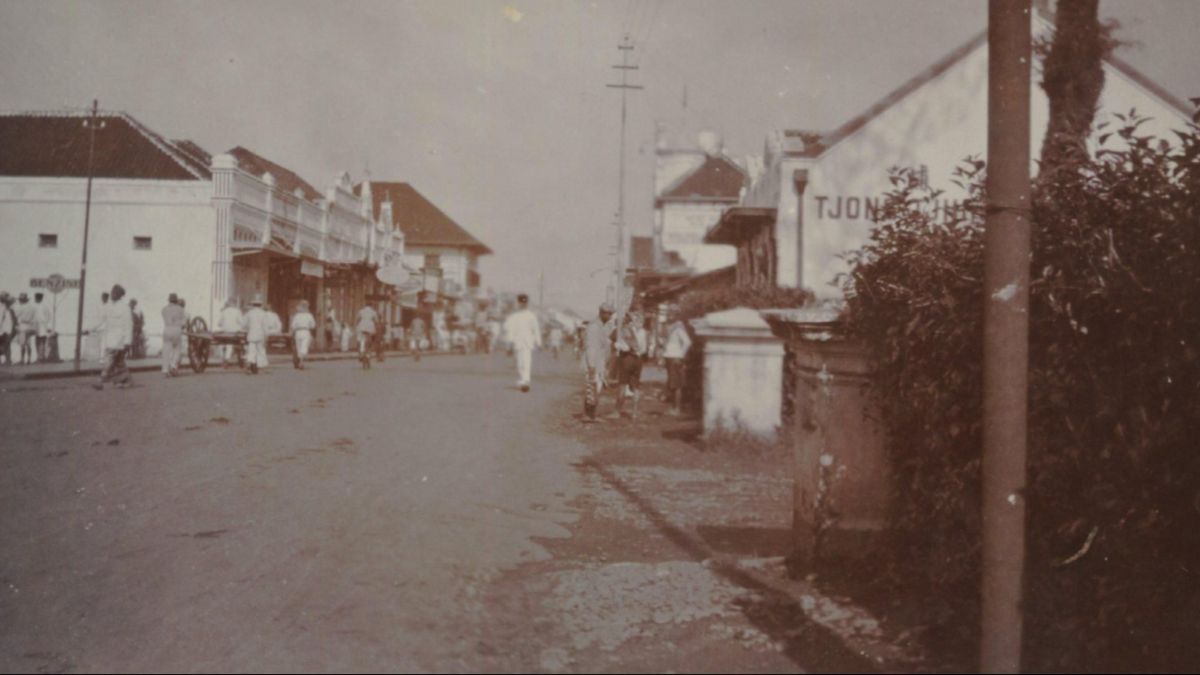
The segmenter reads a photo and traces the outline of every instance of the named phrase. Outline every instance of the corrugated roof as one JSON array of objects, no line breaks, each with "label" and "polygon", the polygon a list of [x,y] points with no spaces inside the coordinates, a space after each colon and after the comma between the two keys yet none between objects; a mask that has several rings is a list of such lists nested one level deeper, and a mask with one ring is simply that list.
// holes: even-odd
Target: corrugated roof
[{"label": "corrugated roof", "polygon": [[746,182],[746,175],[738,165],[722,155],[710,155],[700,167],[683,177],[659,196],[659,200],[737,201]]},{"label": "corrugated roof", "polygon": [[[87,177],[90,131],[83,125],[89,114],[82,111],[34,111],[0,113],[0,175],[39,177]],[[96,130],[92,175],[98,178],[115,178],[161,180],[208,180],[212,177],[208,167],[126,113],[117,111],[101,111],[97,116],[103,127]]]},{"label": "corrugated roof", "polygon": [[287,193],[294,193],[296,189],[300,189],[305,199],[315,201],[321,198],[322,194],[296,173],[257,154],[239,145],[225,153],[234,157],[242,170],[259,177],[266,173],[270,173],[275,178],[277,189]]},{"label": "corrugated roof", "polygon": [[[491,250],[444,213],[411,185],[404,182],[380,182],[371,180],[370,186],[373,203],[372,207],[375,220],[379,219],[381,205],[386,198],[392,202],[393,221],[404,232],[406,245],[445,246],[471,249],[482,255],[492,254]],[[354,193],[360,196],[362,187],[361,183],[354,187]]]}]

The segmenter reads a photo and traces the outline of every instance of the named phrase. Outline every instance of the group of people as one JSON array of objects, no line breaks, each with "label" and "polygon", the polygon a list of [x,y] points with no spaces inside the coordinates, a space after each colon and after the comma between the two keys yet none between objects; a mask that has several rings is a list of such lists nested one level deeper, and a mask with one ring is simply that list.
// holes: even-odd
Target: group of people
[{"label": "group of people", "polygon": [[[581,336],[581,354],[585,376],[584,409],[585,420],[592,421],[596,419],[600,393],[615,379],[616,389],[615,416],[621,417],[626,400],[632,400],[632,416],[637,417],[643,365],[654,347],[650,332],[646,329],[640,311],[629,311],[618,324],[614,319],[614,309],[608,302],[600,306],[597,319],[585,323]],[[685,323],[679,317],[676,311],[672,310],[662,353],[667,371],[667,394],[671,407],[668,414],[677,415],[681,413],[685,371],[684,360],[692,342]]]},{"label": "group of people", "polygon": [[17,356],[20,364],[48,361],[51,357],[49,351],[49,338],[54,329],[52,310],[41,292],[36,292],[32,303],[27,293],[21,292],[16,299],[6,292],[1,292],[0,297],[0,363],[14,366],[13,347],[17,346]]},{"label": "group of people", "polygon": [[[218,318],[217,331],[228,333],[245,332],[245,349],[244,358],[247,374],[256,375],[269,367],[267,342],[270,337],[285,334],[281,316],[268,304],[264,304],[262,295],[256,295],[251,301],[249,309],[243,312],[237,300],[233,298],[228,299]],[[312,314],[307,300],[300,300],[290,319],[288,331],[293,341],[293,364],[298,369],[304,369],[317,326],[315,318]],[[237,345],[226,344],[221,358],[226,367],[237,365]]]}]

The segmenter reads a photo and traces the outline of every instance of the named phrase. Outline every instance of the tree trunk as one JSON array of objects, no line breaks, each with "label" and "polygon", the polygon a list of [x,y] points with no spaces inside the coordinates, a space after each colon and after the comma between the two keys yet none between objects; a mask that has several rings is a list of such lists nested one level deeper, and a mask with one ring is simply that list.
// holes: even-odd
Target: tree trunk
[{"label": "tree trunk", "polygon": [[1049,121],[1042,148],[1039,182],[1055,181],[1088,156],[1087,143],[1104,83],[1103,59],[1110,47],[1106,32],[1098,20],[1098,0],[1059,0],[1057,4],[1056,30],[1044,63],[1042,87],[1049,98]]}]

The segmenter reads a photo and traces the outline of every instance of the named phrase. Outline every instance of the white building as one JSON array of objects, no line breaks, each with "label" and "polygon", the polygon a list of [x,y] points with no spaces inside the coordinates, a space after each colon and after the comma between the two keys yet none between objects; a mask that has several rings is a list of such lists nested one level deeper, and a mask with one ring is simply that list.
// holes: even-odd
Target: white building
[{"label": "white building", "polygon": [[[327,277],[334,276],[336,288],[351,288],[347,304],[359,306],[372,289],[371,268],[403,254],[403,238],[396,233],[377,232],[344,173],[323,195],[290,171],[240,147],[214,159],[192,142],[166,140],[123,112],[103,112],[95,136],[83,330],[96,324],[101,293],[119,282],[144,310],[149,353],[158,351],[162,327],[160,311],[172,291],[186,300],[189,315],[202,317],[210,324],[227,297],[247,302],[259,292],[286,318],[297,299],[307,298],[323,319]],[[89,129],[84,127],[84,112],[26,112],[0,114],[0,229],[7,245],[0,269],[0,290],[31,293],[41,280],[55,273],[73,281],[79,279],[87,188]],[[56,327],[62,358],[73,358],[79,291],[70,288],[57,295]]]},{"label": "white building", "polygon": [[[741,246],[750,260],[761,261],[746,267],[770,273],[767,283],[812,289],[820,298],[840,298],[841,290],[833,284],[835,276],[846,269],[841,254],[864,245],[874,224],[874,216],[884,194],[892,188],[887,175],[890,167],[915,167],[931,186],[945,191],[943,208],[953,209],[964,195],[950,180],[954,168],[970,155],[985,157],[987,140],[987,35],[983,32],[831,133],[785,130],[768,139],[764,175],[751,186],[741,205],[728,211],[719,225],[708,233],[706,241]],[[1170,140],[1171,130],[1187,128],[1191,108],[1115,57],[1104,63],[1105,82],[1097,122],[1134,109],[1152,120],[1140,129]],[[1031,155],[1038,158],[1048,118],[1048,100],[1039,85],[1041,64],[1035,63],[1031,105]],[[1053,25],[1039,13],[1034,20],[1035,32],[1045,36]]]}]

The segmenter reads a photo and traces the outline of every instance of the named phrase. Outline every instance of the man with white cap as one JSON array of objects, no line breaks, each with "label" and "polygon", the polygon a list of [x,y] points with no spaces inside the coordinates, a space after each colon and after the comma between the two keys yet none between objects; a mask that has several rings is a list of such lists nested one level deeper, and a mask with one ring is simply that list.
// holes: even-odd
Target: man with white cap
[{"label": "man with white cap", "polygon": [[[243,314],[238,304],[237,298],[229,297],[218,318],[218,330],[222,332],[235,333],[243,330]],[[232,363],[236,350],[233,344],[225,344],[223,363],[227,367]]]},{"label": "man with white cap", "polygon": [[301,300],[298,304],[296,311],[291,317],[290,330],[293,336],[294,358],[294,365],[299,369],[303,369],[316,326],[315,317],[309,312],[309,305],[307,300]]},{"label": "man with white cap", "polygon": [[266,349],[266,340],[268,333],[268,317],[263,308],[263,300],[261,294],[256,294],[253,300],[251,309],[245,313],[242,319],[242,327],[246,332],[246,352],[245,357],[249,374],[257,374],[260,368],[266,368],[269,364]]},{"label": "man with white cap", "polygon": [[504,325],[505,338],[514,350],[518,375],[518,386],[522,392],[528,392],[530,388],[533,350],[542,346],[541,332],[537,316],[528,307],[528,296],[523,293],[517,296],[518,309],[508,316]]},{"label": "man with white cap", "polygon": [[585,421],[595,421],[599,394],[603,384],[612,349],[612,327],[610,323],[614,310],[611,304],[605,302],[599,307],[598,318],[587,323],[583,334],[582,345],[583,364],[585,375],[585,388],[584,405]]},{"label": "man with white cap", "polygon": [[185,317],[184,308],[180,305],[177,293],[169,293],[168,303],[162,311],[163,325],[162,352],[162,371],[165,377],[173,377],[178,374]]},{"label": "man with white cap", "polygon": [[101,390],[106,382],[113,381],[119,386],[130,386],[133,382],[124,357],[132,342],[133,328],[133,318],[128,304],[123,300],[125,293],[124,288],[118,284],[112,287],[110,301],[104,305],[100,322],[104,365],[99,382],[93,385],[94,389]]}]

